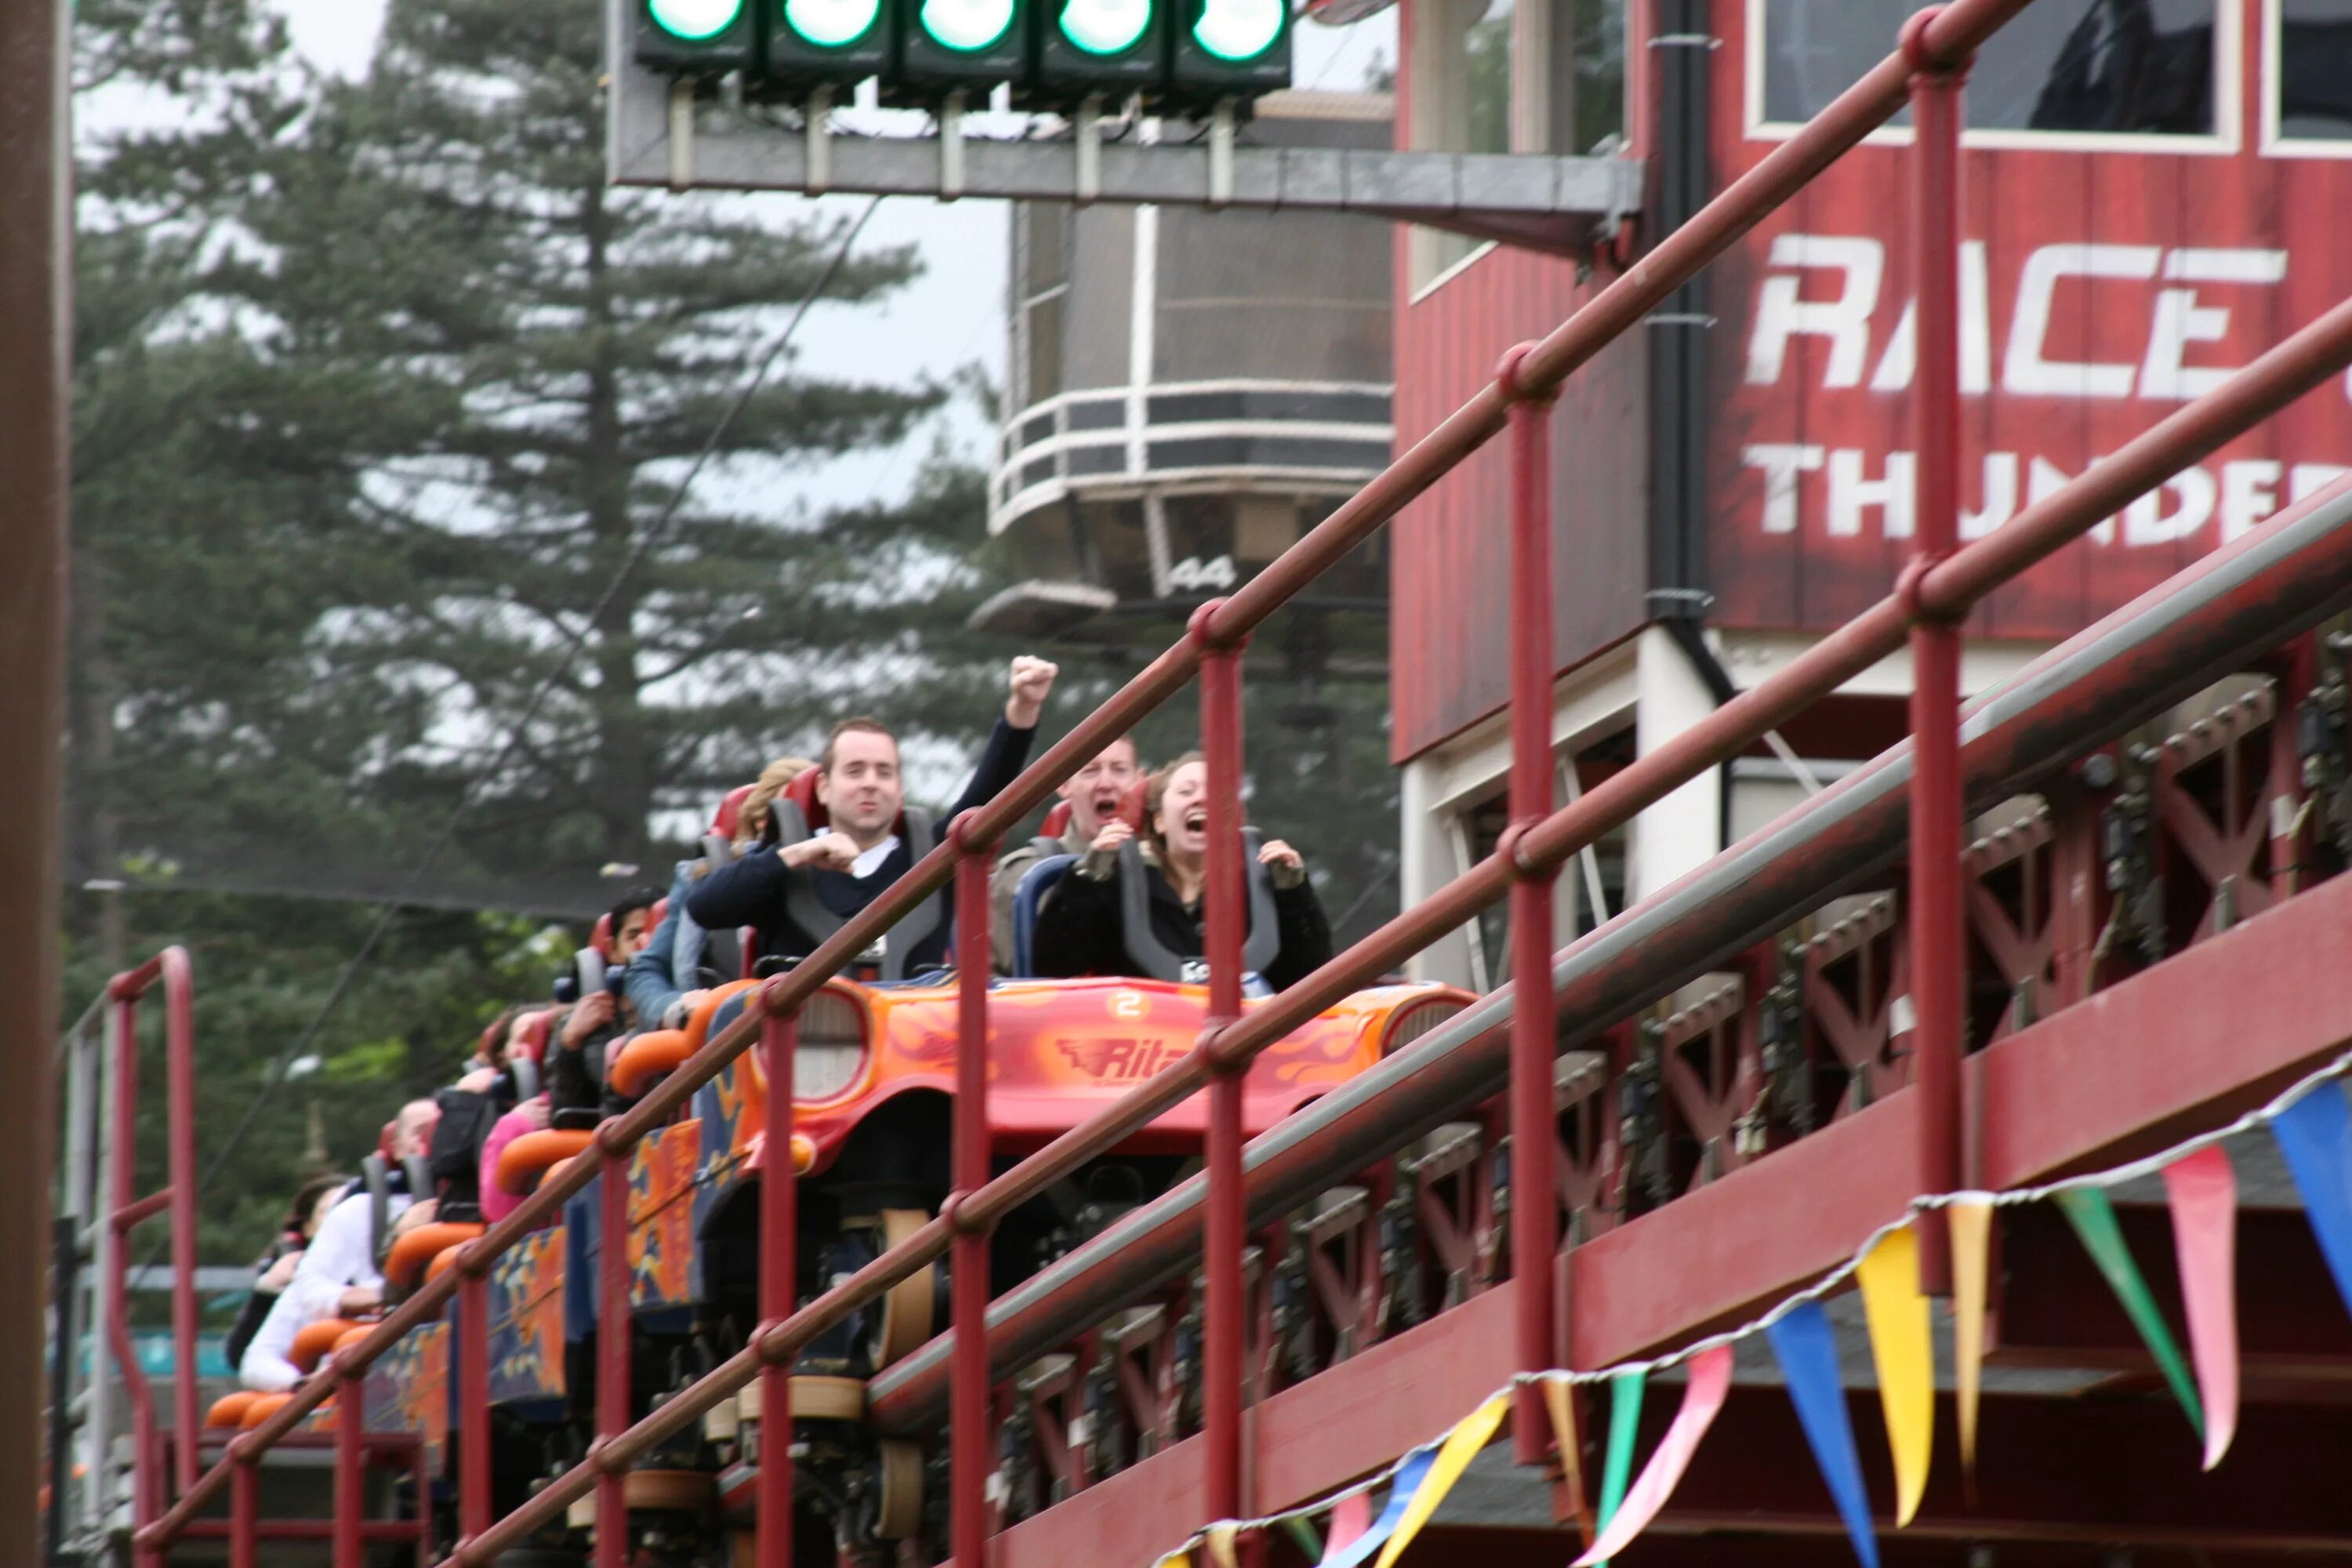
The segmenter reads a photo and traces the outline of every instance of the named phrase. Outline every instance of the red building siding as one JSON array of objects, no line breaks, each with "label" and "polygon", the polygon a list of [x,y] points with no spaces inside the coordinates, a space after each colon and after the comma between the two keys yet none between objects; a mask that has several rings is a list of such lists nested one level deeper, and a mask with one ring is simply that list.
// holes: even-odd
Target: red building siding
[{"label": "red building siding", "polygon": [[[2221,0],[2222,23],[2237,35],[2236,90],[2221,94],[2219,136],[2202,147],[2090,146],[2063,140],[1968,151],[1965,236],[1983,281],[1980,309],[1964,294],[1964,357],[1974,349],[1982,382],[1966,394],[1961,505],[1985,530],[2067,478],[2182,405],[2201,373],[2238,367],[2352,291],[2352,249],[2333,243],[2352,204],[2352,159],[2279,156],[2261,146],[2265,70],[2260,0]],[[1885,593],[1910,544],[1881,487],[1913,444],[1898,338],[1911,297],[1906,146],[1873,143],[1854,151],[1713,268],[1706,557],[1717,626],[1826,631]],[[2315,395],[1993,597],[1973,622],[1977,635],[2057,639],[2132,597],[2352,460],[2352,399],[2342,384]],[[1502,703],[1501,462],[1488,453],[1400,519],[1394,561],[1394,754],[1407,758],[1493,711]],[[1641,625],[1645,578],[1643,343],[1631,338],[1576,378],[1560,411],[1559,667],[1570,668]],[[1418,302],[1399,299],[1398,442],[1407,445],[1489,375],[1503,346],[1551,326],[1583,299],[1565,264],[1496,251]],[[1712,163],[1717,189],[1770,151],[1770,133],[1748,131],[1748,4],[1717,0],[1711,70]],[[1821,312],[1845,303],[1842,330]]]},{"label": "red building siding", "polygon": [[[1401,762],[1501,706],[1506,698],[1507,478],[1503,444],[1496,440],[1415,501],[1392,523],[1391,610],[1392,755]],[[1615,344],[1570,381],[1558,404],[1553,427],[1555,642],[1559,667],[1568,668],[1640,627],[1646,585],[1647,430],[1643,350],[1637,337]],[[1567,261],[1499,247],[1488,251],[1418,302],[1400,297],[1395,409],[1398,450],[1409,447],[1480,388],[1510,344],[1547,333],[1590,296]],[[1410,279],[1400,233],[1397,272],[1401,295]]]}]

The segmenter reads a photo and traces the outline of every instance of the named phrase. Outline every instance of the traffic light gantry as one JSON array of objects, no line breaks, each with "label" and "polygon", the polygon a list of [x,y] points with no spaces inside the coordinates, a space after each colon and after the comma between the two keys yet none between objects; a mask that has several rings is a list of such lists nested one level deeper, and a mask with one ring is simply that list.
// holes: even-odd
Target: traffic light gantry
[{"label": "traffic light gantry", "polygon": [[772,100],[795,101],[874,79],[886,103],[933,104],[954,93],[979,98],[1003,83],[1022,108],[1065,109],[1092,98],[1118,103],[1139,96],[1155,112],[1184,114],[1238,105],[1289,85],[1292,24],[1286,0],[628,0],[635,14],[634,53],[637,64],[666,77],[688,79],[740,75],[748,91]]}]

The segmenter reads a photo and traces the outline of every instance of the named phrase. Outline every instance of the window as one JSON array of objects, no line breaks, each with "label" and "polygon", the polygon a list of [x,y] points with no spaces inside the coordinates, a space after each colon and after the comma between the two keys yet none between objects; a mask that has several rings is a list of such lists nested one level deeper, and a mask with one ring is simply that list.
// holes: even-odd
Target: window
[{"label": "window", "polygon": [[[1608,151],[1624,132],[1624,0],[1429,0],[1412,8],[1407,57],[1414,78],[1410,143],[1414,149],[1487,153],[1541,153],[1581,155]],[[1412,287],[1423,289],[1476,248],[1467,237],[1417,229],[1412,247]]]},{"label": "window", "polygon": [[1017,251],[1012,282],[1015,296],[1015,408],[1029,407],[1064,391],[1064,317],[1068,296],[1072,211],[1066,205],[1046,202],[1027,202],[1017,207],[1013,226]]},{"label": "window", "polygon": [[2271,59],[2265,80],[2272,97],[2272,141],[2281,143],[2328,142],[2352,142],[2352,0],[2273,0],[2272,10]]},{"label": "window", "polygon": [[[2221,0],[2039,0],[2001,28],[1981,50],[1966,89],[1968,124],[1974,131],[2137,136],[2211,137],[2221,135],[2231,63],[2224,56],[2231,32],[2220,26]],[[1751,116],[1766,124],[1790,125],[1811,118],[1893,49],[1915,0],[1750,0]]]}]

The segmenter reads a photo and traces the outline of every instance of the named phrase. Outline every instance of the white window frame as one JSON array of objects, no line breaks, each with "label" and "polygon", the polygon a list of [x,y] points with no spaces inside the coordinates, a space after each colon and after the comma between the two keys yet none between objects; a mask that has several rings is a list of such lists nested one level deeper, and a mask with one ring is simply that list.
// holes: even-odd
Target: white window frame
[{"label": "white window frame", "polygon": [[[2215,0],[2216,133],[2204,136],[2099,132],[1963,129],[1962,146],[1974,149],[2096,152],[2177,155],[2230,155],[2243,147],[2243,0]],[[1759,142],[1784,142],[1803,127],[1798,123],[1764,120],[1764,0],[1745,0],[1742,105],[1745,139]],[[1909,128],[1887,126],[1873,131],[1864,140],[1867,144],[1908,146],[1913,139]],[[1887,39],[1890,53],[1897,40]]]},{"label": "white window frame", "polygon": [[2283,0],[2262,0],[2261,68],[2257,83],[2259,98],[2259,150],[2263,155],[2284,159],[2352,159],[2352,138],[2284,138],[2280,131],[2280,106],[2283,79],[2280,58],[2283,31]]}]

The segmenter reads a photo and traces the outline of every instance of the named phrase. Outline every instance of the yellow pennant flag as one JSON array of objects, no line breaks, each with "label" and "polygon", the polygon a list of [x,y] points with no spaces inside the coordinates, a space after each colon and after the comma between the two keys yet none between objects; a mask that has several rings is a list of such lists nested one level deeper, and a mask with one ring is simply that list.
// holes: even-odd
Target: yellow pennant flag
[{"label": "yellow pennant flag", "polygon": [[1234,1547],[1236,1526],[1228,1523],[1211,1526],[1206,1533],[1205,1543],[1210,1559],[1216,1568],[1238,1568]]},{"label": "yellow pennant flag", "polygon": [[1510,1394],[1507,1392],[1496,1394],[1455,1426],[1441,1446],[1426,1475],[1377,1561],[1374,1568],[1391,1568],[1471,1461],[1495,1434],[1510,1405]]},{"label": "yellow pennant flag", "polygon": [[1581,1468],[1581,1451],[1575,1415],[1574,1389],[1565,1377],[1547,1377],[1542,1386],[1562,1468],[1569,1505],[1583,1542],[1589,1547],[1593,1537],[1594,1521],[1591,1503],[1584,1488]]},{"label": "yellow pennant flag", "polygon": [[1896,1480],[1898,1528],[1913,1520],[1923,1494],[1932,1449],[1934,1401],[1932,1322],[1929,1303],[1919,1289],[1916,1228],[1907,1225],[1883,1237],[1861,1260],[1857,1272]]},{"label": "yellow pennant flag", "polygon": [[1993,1206],[1989,1194],[1972,1194],[1949,1204],[1945,1210],[1951,1242],[1958,1420],[1961,1459],[1965,1472],[1973,1479],[1988,1294],[1989,1246]]}]

